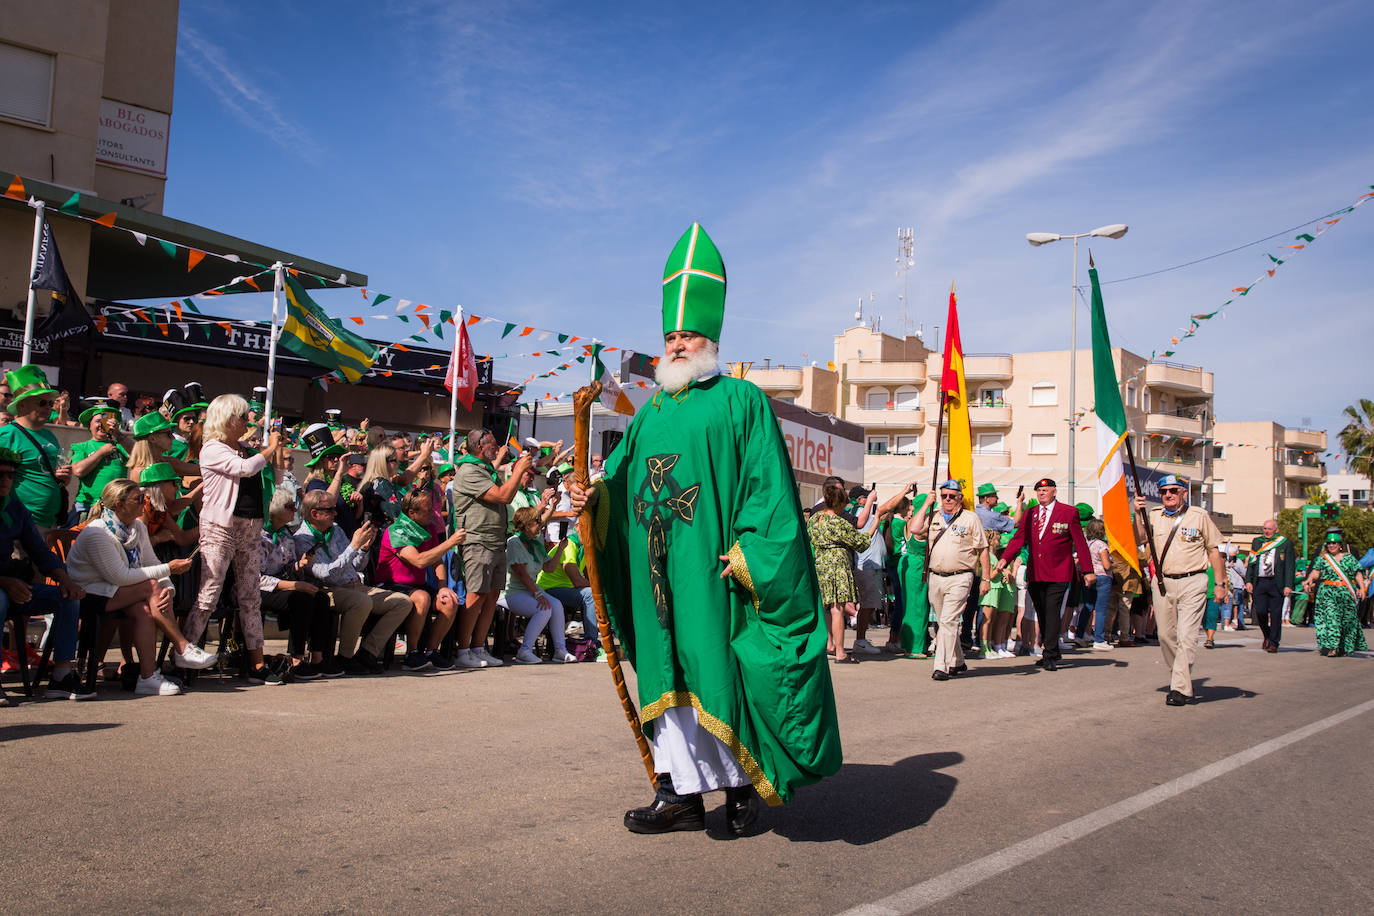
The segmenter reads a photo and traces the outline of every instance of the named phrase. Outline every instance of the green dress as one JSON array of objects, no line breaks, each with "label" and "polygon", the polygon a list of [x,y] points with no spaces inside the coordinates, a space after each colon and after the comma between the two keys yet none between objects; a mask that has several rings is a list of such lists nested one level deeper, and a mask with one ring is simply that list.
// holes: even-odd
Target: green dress
[{"label": "green dress", "polygon": [[[1321,648],[1348,653],[1367,649],[1367,644],[1358,619],[1356,598],[1331,570],[1324,555],[1313,561],[1321,576],[1316,590],[1314,624],[1318,644]],[[1353,586],[1360,569],[1359,562],[1347,552],[1336,562]]]},{"label": "green dress", "polygon": [[854,582],[854,560],[852,552],[861,552],[870,546],[870,536],[860,531],[846,519],[836,514],[817,512],[808,523],[808,533],[814,554],[821,603],[826,607],[858,602]]},{"label": "green dress", "polygon": [[[786,803],[796,788],[838,771],[842,756],[815,570],[788,453],[777,421],[763,393],[750,382],[716,375],[694,381],[676,394],[660,392],[638,411],[620,444],[607,461],[596,510],[600,570],[609,616],[637,676],[641,721],[650,735],[667,708],[694,707],[701,725],[728,748],[767,804]],[[721,579],[722,554],[729,556],[734,577]]]},{"label": "green dress", "polygon": [[[928,653],[929,621],[930,608],[928,597],[928,583],[925,576],[927,548],[926,541],[907,536],[904,526],[903,533],[906,543],[900,568],[903,586],[904,610],[899,638],[902,649],[909,654],[924,654]],[[928,494],[919,494],[913,501],[914,511],[918,513],[923,510]]]}]

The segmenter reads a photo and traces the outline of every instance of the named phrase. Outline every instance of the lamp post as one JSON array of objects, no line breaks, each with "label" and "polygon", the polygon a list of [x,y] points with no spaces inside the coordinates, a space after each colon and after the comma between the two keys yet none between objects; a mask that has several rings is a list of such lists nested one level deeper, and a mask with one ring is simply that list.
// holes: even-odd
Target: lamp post
[{"label": "lamp post", "polygon": [[1073,504],[1075,497],[1076,422],[1077,292],[1077,263],[1078,239],[1086,237],[1094,237],[1118,239],[1127,234],[1128,226],[1124,224],[1114,224],[1093,229],[1089,232],[1076,234],[1028,233],[1026,237],[1030,244],[1037,247],[1049,243],[1065,239],[1073,239],[1073,285],[1071,289],[1071,339],[1070,356],[1069,407],[1070,415],[1068,449],[1068,501]]}]

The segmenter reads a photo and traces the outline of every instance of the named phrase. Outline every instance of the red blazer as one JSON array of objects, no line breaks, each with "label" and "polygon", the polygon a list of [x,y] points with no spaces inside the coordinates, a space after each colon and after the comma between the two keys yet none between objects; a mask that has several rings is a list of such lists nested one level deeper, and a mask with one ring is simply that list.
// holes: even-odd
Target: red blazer
[{"label": "red blazer", "polygon": [[1042,540],[1039,530],[1044,508],[1036,503],[1024,512],[1015,533],[1003,552],[1003,556],[1015,557],[1024,545],[1029,547],[1029,562],[1027,570],[1027,581],[1050,582],[1071,582],[1074,578],[1074,553],[1078,556],[1080,570],[1085,576],[1093,573],[1092,561],[1076,508],[1056,501],[1053,505],[1048,526]]}]

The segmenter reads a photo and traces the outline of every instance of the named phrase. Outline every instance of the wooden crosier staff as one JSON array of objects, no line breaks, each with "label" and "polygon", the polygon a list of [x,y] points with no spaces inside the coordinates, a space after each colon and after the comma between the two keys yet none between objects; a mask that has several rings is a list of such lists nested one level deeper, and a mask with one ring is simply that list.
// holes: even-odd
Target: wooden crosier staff
[{"label": "wooden crosier staff", "polygon": [[[606,656],[617,693],[630,726],[651,784],[656,786],[656,776],[651,749],[643,733],[637,711],[629,695],[615,645],[605,605],[597,560],[593,518],[585,509],[579,515],[577,526],[581,539],[586,565],[587,576],[595,604],[600,642]],[[588,467],[590,418],[593,405],[599,398],[601,387],[599,382],[594,381],[574,393],[574,479],[579,488],[586,490],[591,486]]]},{"label": "wooden crosier staff", "polygon": [[[1152,526],[1147,508],[1142,515],[1142,519],[1151,558],[1155,571],[1156,579],[1161,596],[1167,595],[1164,579],[1156,549]],[[1135,488],[1135,494],[1143,497],[1139,476],[1130,441],[1129,434],[1124,439],[1128,461],[1130,465]]]}]

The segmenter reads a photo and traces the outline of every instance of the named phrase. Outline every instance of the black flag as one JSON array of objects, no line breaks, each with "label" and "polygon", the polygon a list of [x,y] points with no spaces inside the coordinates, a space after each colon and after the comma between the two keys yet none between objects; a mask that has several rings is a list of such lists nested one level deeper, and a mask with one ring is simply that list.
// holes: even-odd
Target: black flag
[{"label": "black flag", "polygon": [[49,313],[34,331],[35,340],[47,339],[57,340],[95,329],[84,305],[72,286],[64,267],[49,224],[44,223],[38,255],[30,286],[35,290],[47,290],[51,292],[52,303]]}]

